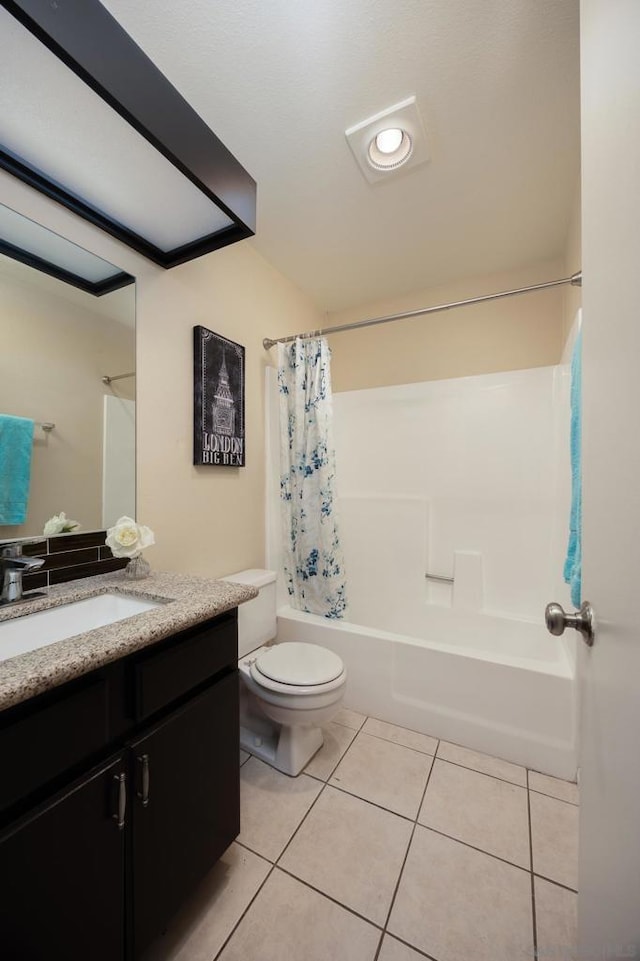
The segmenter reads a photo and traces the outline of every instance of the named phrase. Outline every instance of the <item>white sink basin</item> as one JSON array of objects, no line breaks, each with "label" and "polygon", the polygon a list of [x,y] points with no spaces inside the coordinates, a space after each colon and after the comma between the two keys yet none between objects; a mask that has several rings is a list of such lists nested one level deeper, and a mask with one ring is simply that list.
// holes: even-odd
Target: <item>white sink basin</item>
[{"label": "white sink basin", "polygon": [[27,602],[24,616],[0,623],[0,661],[47,646],[61,640],[132,617],[160,606],[165,602],[143,599],[126,595],[107,593],[29,615]]}]

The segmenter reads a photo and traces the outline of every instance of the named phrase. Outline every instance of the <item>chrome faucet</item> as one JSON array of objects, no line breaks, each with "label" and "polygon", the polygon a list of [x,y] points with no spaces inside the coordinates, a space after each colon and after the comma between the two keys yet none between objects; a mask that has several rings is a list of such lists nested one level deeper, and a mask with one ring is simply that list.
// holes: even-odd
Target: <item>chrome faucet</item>
[{"label": "chrome faucet", "polygon": [[0,604],[14,603],[23,599],[23,587],[22,578],[24,573],[41,567],[45,562],[45,558],[25,556],[22,553],[23,542],[18,541],[5,545],[0,552],[0,573],[2,577],[2,591],[0,597]]}]

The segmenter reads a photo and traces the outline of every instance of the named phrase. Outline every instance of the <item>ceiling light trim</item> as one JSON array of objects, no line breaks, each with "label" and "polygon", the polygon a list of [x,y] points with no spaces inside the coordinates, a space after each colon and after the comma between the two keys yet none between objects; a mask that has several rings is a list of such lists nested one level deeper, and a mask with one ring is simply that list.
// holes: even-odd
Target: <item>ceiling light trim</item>
[{"label": "ceiling light trim", "polygon": [[0,150],[0,166],[31,186],[67,207],[161,266],[171,267],[254,235],[256,223],[256,183],[220,140],[98,0],[59,0],[55,4],[37,0],[0,0],[3,7],[11,14],[172,164],[232,221],[233,225],[166,251],[110,217],[7,150]]},{"label": "ceiling light trim", "polygon": [[[430,154],[425,127],[414,95],[345,130],[345,136],[356,161],[365,178],[372,184],[380,183],[430,160]],[[409,148],[406,155],[394,163],[376,163],[371,155],[371,148],[379,134],[390,128],[396,128],[402,131]],[[394,154],[388,154],[389,159]]]}]

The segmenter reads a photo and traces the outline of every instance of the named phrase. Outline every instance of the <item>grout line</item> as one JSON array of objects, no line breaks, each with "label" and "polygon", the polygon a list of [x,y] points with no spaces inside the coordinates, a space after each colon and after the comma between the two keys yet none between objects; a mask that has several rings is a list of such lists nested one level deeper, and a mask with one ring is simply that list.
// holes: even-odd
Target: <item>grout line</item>
[{"label": "grout line", "polygon": [[[534,958],[538,959],[537,932],[537,923],[535,893],[535,887],[533,869],[533,851],[530,792],[527,790],[527,808],[528,830],[529,842],[530,864],[531,870],[530,874],[531,894],[532,922],[533,944],[533,950]],[[526,775],[528,789],[529,784],[529,771],[527,770]]]},{"label": "grout line", "polygon": [[289,840],[275,862],[272,862],[267,858],[250,848],[244,843],[236,841],[242,847],[254,854],[261,857],[266,861],[272,865],[264,880],[230,932],[220,949],[212,960],[213,961],[220,957],[226,946],[238,928],[245,916],[270,877],[276,868],[277,861],[280,859],[287,849],[303,823],[324,790],[324,785],[323,785]]},{"label": "grout line", "polygon": [[384,935],[394,939],[410,949],[421,957],[428,959],[428,961],[439,961],[435,957],[426,953],[414,945],[395,934],[394,934],[385,930]]},{"label": "grout line", "polygon": [[533,872],[534,876],[538,878],[561,888],[577,895],[579,893],[578,890],[555,880],[547,877],[536,872]]},{"label": "grout line", "polygon": [[[428,773],[427,778],[420,802],[417,809],[415,818],[413,822],[413,826],[405,854],[391,900],[384,927],[384,931],[386,932],[397,895],[408,856],[418,823],[418,819],[424,800],[435,764],[435,756],[434,756]],[[439,745],[439,741],[436,749]]]},{"label": "grout line", "polygon": [[335,904],[337,906],[378,930],[383,934],[384,930],[380,924],[363,915],[326,892],[316,887],[308,881],[294,874],[287,869],[279,865],[274,866],[281,872],[296,881]]},{"label": "grout line", "polygon": [[[386,743],[393,744],[399,747],[404,748],[420,755],[425,756],[435,757],[435,754],[427,751],[424,751],[379,735],[373,734],[371,732],[361,729],[358,734],[362,733],[368,737],[383,741]],[[410,732],[413,733],[420,733],[418,732]]]},{"label": "grout line", "polygon": [[381,930],[380,936],[375,954],[374,953],[373,961],[378,961],[380,953],[381,952],[385,934],[384,930]]},{"label": "grout line", "polygon": [[[338,724],[343,727],[345,727],[358,733],[362,728],[366,722],[369,716],[363,716],[363,720],[358,728],[353,728],[351,725],[345,724],[334,717],[332,720],[333,722]],[[353,713],[361,713],[359,712],[350,712]],[[349,710],[348,708],[343,710]]]},{"label": "grout line", "polygon": [[[326,782],[326,786],[333,788],[355,798],[402,819],[413,823],[415,818],[400,813],[371,800],[346,789],[342,787],[338,784]],[[418,814],[420,808],[418,806]]]},{"label": "grout line", "polygon": [[407,732],[429,738],[436,742],[436,750],[441,739],[431,734],[426,734],[422,731],[413,730],[402,725],[396,724],[385,719],[369,715],[366,720],[370,719],[387,725],[391,727],[395,727],[401,730],[407,731]]},{"label": "grout line", "polygon": [[212,961],[216,961],[221,956],[230,940],[231,940],[242,921],[250,909],[267,882],[275,870],[275,865],[272,865],[264,879],[234,925],[218,951],[216,953]]},{"label": "grout line", "polygon": [[329,780],[334,774],[336,770],[350,749],[357,737],[358,732],[355,732],[353,728],[348,728],[344,725],[341,725],[346,729],[352,731],[354,735],[344,751],[340,756],[328,775],[327,778],[322,778],[317,775],[314,775],[308,772],[305,767],[304,772],[308,776],[327,784]]},{"label": "grout line", "polygon": [[[527,790],[527,786],[508,779],[484,772],[460,763],[459,762],[451,761],[439,755],[436,755],[436,760],[462,768],[484,776],[489,777],[507,784]],[[525,767],[525,781],[527,778],[527,770]],[[504,762],[508,764],[512,762]]]},{"label": "grout line", "polygon": [[536,794],[553,799],[572,806],[579,808],[580,806],[579,802],[569,801],[563,798],[560,798],[555,795],[529,787],[529,791]]},{"label": "grout line", "polygon": [[274,866],[275,862],[263,854],[259,852],[252,848],[244,842],[239,841],[237,837],[233,843],[237,844],[247,851],[254,855],[259,857],[268,863]]},{"label": "grout line", "polygon": [[276,859],[274,863],[278,865],[281,859],[298,833],[326,787],[326,784],[323,785],[289,839]]},{"label": "grout line", "polygon": [[501,862],[507,865],[531,874],[531,869],[515,863],[462,840],[461,839],[448,834],[429,825],[418,822],[419,826],[430,831],[485,855]]}]

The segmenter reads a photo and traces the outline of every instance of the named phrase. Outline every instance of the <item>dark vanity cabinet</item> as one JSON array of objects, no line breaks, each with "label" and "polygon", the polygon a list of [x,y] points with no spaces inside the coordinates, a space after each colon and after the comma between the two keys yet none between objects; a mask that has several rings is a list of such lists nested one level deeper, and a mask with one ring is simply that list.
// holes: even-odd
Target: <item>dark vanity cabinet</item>
[{"label": "dark vanity cabinet", "polygon": [[0,941],[2,958],[30,961],[114,961],[137,958],[167,924],[179,905],[239,833],[239,741],[237,653],[237,614],[234,610],[0,714],[0,811]]},{"label": "dark vanity cabinet", "polygon": [[2,956],[13,961],[43,959],[109,961],[122,957],[125,929],[125,835],[111,818],[112,807],[117,803],[114,785],[125,769],[125,757],[119,755],[41,806],[7,833],[0,844],[0,940]]},{"label": "dark vanity cabinet", "polygon": [[163,920],[170,917],[196,883],[220,856],[239,832],[239,740],[232,734],[238,723],[238,677],[235,673],[226,677],[162,721],[133,744],[131,750],[135,796],[132,807],[131,860],[134,956],[163,930]]}]

